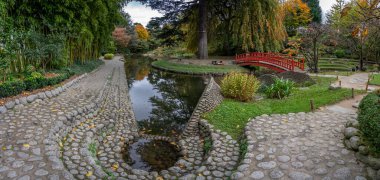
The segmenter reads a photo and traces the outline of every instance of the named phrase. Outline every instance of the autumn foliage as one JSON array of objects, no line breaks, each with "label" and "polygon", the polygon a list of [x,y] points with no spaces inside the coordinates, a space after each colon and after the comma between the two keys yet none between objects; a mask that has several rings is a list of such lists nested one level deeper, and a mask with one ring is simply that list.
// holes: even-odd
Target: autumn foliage
[{"label": "autumn foliage", "polygon": [[125,28],[118,27],[117,26],[113,32],[112,31],[112,36],[114,39],[116,43],[119,48],[127,48],[131,39],[131,36],[128,35]]},{"label": "autumn foliage", "polygon": [[284,3],[283,7],[285,12],[285,26],[292,29],[295,29],[299,27],[308,25],[311,21],[312,20],[312,16],[310,10],[310,9],[306,3],[302,2],[302,0],[289,0]]},{"label": "autumn foliage", "polygon": [[149,33],[144,26],[140,24],[136,24],[135,26],[135,30],[137,34],[139,39],[144,40],[148,40],[149,38]]}]

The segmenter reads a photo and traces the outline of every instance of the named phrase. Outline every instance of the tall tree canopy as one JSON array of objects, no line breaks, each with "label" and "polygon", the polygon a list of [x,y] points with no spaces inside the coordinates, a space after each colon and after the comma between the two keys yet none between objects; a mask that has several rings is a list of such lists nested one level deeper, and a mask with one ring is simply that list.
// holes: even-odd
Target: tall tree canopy
[{"label": "tall tree canopy", "polygon": [[[230,55],[241,52],[250,51],[279,51],[286,36],[286,32],[282,23],[284,17],[279,4],[278,0],[211,0],[205,1],[206,11],[204,18],[200,10],[203,5],[198,1],[175,0],[169,1],[143,0],[138,0],[156,9],[165,12],[165,20],[174,26],[185,27],[186,39],[189,49],[195,51],[202,51],[199,41],[204,43],[204,39],[208,40],[208,46],[203,46],[214,51],[223,52],[222,55]],[[201,37],[207,32],[207,37]],[[201,21],[202,19],[207,21]]]},{"label": "tall tree canopy", "polygon": [[321,9],[319,0],[302,0],[308,5],[311,10],[312,17],[312,21],[317,23],[321,23],[322,21],[322,9]]}]

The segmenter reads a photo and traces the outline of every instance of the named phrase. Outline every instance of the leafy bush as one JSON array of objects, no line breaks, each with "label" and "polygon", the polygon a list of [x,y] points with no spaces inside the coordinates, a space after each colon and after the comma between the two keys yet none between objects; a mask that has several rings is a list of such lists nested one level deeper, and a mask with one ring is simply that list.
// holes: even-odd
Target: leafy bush
[{"label": "leafy bush", "polygon": [[115,54],[109,53],[108,53],[104,55],[104,59],[110,60],[113,59],[114,55]]},{"label": "leafy bush", "polygon": [[294,88],[295,84],[293,81],[281,79],[275,79],[275,82],[271,85],[266,87],[265,93],[268,98],[274,98],[281,99],[290,95],[292,92]]},{"label": "leafy bush", "polygon": [[21,93],[26,89],[24,82],[20,81],[8,81],[1,84],[0,85],[0,98],[2,98],[17,95]]},{"label": "leafy bush", "polygon": [[41,88],[41,87],[46,86],[46,81],[44,77],[29,77],[25,79],[24,82],[26,86],[26,90],[30,91]]},{"label": "leafy bush", "polygon": [[259,81],[253,76],[251,75],[240,73],[231,73],[228,75],[222,80],[221,85],[221,89],[222,93],[225,97],[230,98],[236,99],[240,101],[251,101],[260,85]]},{"label": "leafy bush", "polygon": [[380,105],[379,101],[380,97],[380,94],[374,93],[372,93],[368,95],[361,101],[359,108],[359,116],[358,114],[359,127],[362,133],[363,138],[365,142],[370,148],[369,148],[372,153],[377,156],[380,156],[380,118],[379,114],[380,110]]},{"label": "leafy bush", "polygon": [[334,53],[337,58],[342,58],[346,56],[346,54],[344,50],[336,50]]},{"label": "leafy bush", "polygon": [[43,78],[43,75],[41,73],[37,72],[32,72],[31,75],[31,77],[36,78]]}]

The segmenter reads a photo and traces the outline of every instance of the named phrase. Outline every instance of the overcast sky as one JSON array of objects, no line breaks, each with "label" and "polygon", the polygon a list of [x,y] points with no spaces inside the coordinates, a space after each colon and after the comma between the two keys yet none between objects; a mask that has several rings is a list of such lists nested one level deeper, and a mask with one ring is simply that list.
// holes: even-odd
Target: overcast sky
[{"label": "overcast sky", "polygon": [[[136,2],[131,2],[133,3],[129,3],[127,7],[124,8],[124,10],[130,14],[133,22],[136,23],[140,23],[146,26],[152,17],[158,17],[163,15],[158,12],[153,10],[149,7],[147,7],[141,4]],[[324,13],[328,12],[328,11],[335,2],[335,0],[320,0],[320,6],[321,6]]]}]

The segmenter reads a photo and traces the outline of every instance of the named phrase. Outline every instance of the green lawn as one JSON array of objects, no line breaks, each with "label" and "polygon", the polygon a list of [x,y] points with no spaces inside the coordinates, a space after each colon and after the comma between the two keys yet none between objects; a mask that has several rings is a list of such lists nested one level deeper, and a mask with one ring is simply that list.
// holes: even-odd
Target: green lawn
[{"label": "green lawn", "polygon": [[318,84],[311,86],[307,89],[301,90],[297,89],[291,96],[283,100],[265,99],[257,102],[243,103],[228,99],[225,100],[213,111],[204,115],[205,118],[218,129],[225,131],[230,134],[233,138],[238,139],[242,134],[245,126],[249,119],[265,114],[280,114],[302,112],[310,112],[310,100],[313,99],[317,108],[325,105],[332,104],[351,97],[351,89],[328,90],[329,82],[335,80],[334,78],[318,78]]},{"label": "green lawn", "polygon": [[370,84],[372,85],[376,85],[380,86],[380,74],[374,74],[372,77],[371,81],[370,79]]},{"label": "green lawn", "polygon": [[216,65],[199,65],[183,64],[175,63],[164,60],[160,60],[152,63],[153,66],[177,72],[191,73],[195,74],[214,73],[227,73],[235,71],[236,72],[243,72],[247,71],[247,70],[241,67],[233,65],[220,65],[222,66]]}]

